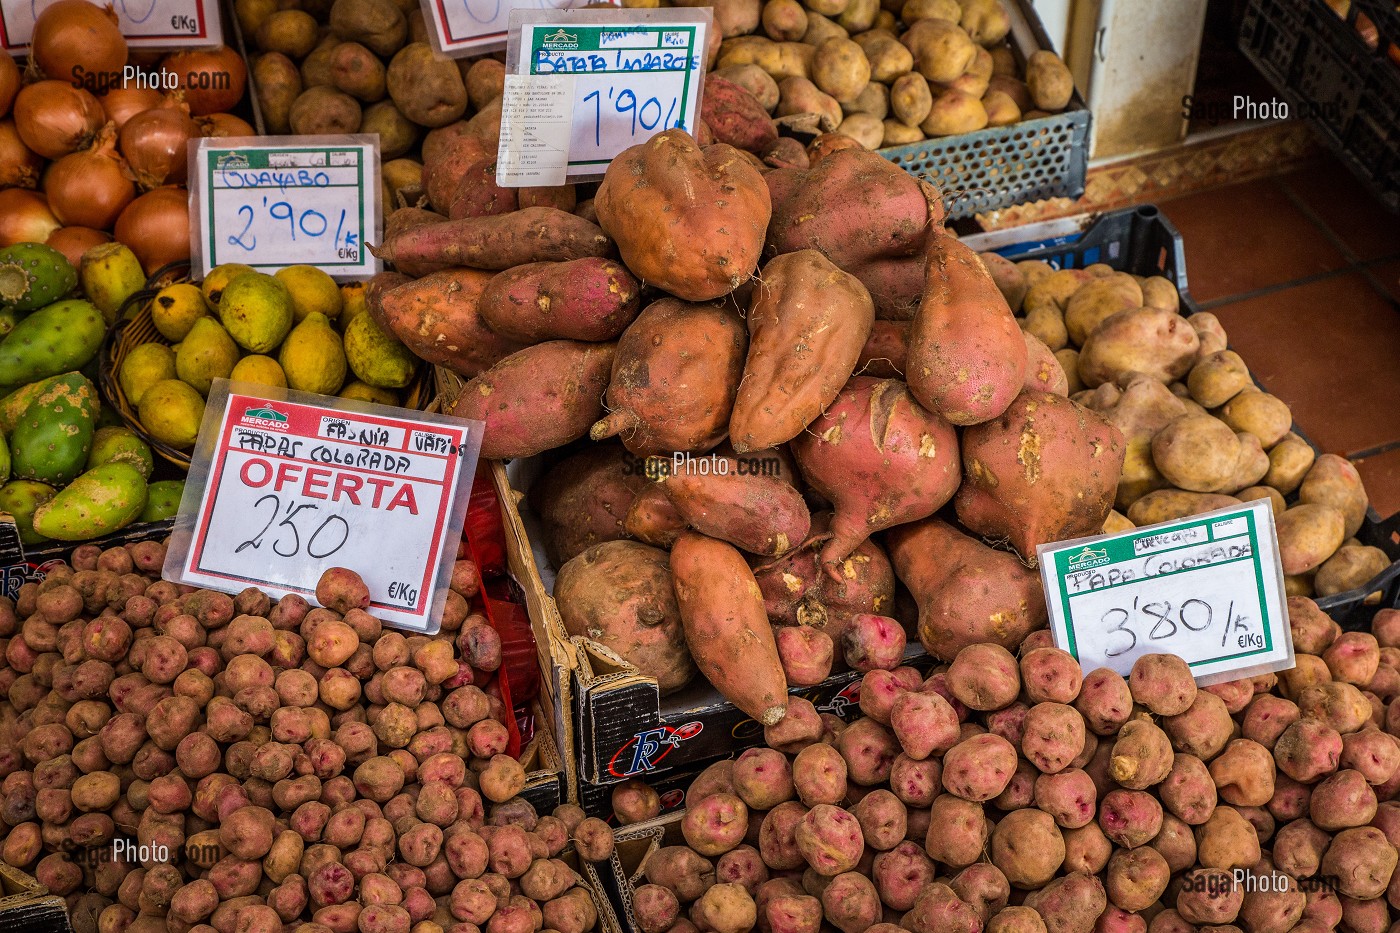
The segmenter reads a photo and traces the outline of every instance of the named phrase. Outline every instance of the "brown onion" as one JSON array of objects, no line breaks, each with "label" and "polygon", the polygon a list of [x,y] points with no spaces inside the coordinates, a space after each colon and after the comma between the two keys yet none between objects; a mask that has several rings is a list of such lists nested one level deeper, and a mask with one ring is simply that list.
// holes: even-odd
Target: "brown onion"
[{"label": "brown onion", "polygon": [[31,42],[31,57],[45,77],[72,82],[86,83],[85,75],[93,75],[96,82],[111,82],[127,62],[127,43],[118,26],[118,19],[110,4],[100,7],[83,0],[57,0],[44,8],[35,21]]},{"label": "brown onion", "polygon": [[118,132],[129,119],[139,113],[162,105],[166,99],[160,91],[147,87],[126,86],[114,89],[102,97],[100,101],[108,120],[114,124]]},{"label": "brown onion", "polygon": [[53,231],[59,228],[60,224],[51,211],[44,196],[36,192],[18,188],[0,189],[0,248],[22,242],[32,242],[43,243]]},{"label": "brown onion", "polygon": [[187,50],[171,54],[162,61],[161,68],[174,74],[193,116],[202,116],[230,110],[242,99],[246,85],[247,73],[246,64],[237,52],[224,45],[216,48]]},{"label": "brown onion", "polygon": [[0,188],[14,187],[35,188],[38,183],[44,160],[25,145],[19,136],[12,119],[0,120]]},{"label": "brown onion", "polygon": [[116,149],[114,133],[109,127],[94,146],[84,151],[69,154],[54,162],[45,173],[44,188],[54,215],[64,224],[106,230],[111,228],[123,210],[136,196],[135,188]]},{"label": "brown onion", "polygon": [[62,253],[76,269],[83,255],[92,247],[112,241],[112,236],[102,231],[80,226],[65,226],[55,231],[46,239],[46,244]]},{"label": "brown onion", "polygon": [[22,83],[22,77],[19,67],[12,56],[0,52],[0,118],[8,115]]},{"label": "brown onion", "polygon": [[137,183],[146,191],[167,184],[181,184],[186,180],[188,169],[188,140],[200,138],[200,128],[190,117],[184,104],[172,101],[163,106],[145,111],[129,119],[120,132],[120,149]]},{"label": "brown onion", "polygon": [[234,115],[226,113],[217,113],[196,119],[203,136],[208,138],[249,137],[257,135],[255,129],[244,120]]},{"label": "brown onion", "polygon": [[29,148],[45,158],[54,159],[90,146],[105,121],[105,115],[99,102],[93,95],[64,81],[44,80],[24,87],[15,99],[13,115],[19,136]]},{"label": "brown onion", "polygon": [[131,248],[141,262],[144,270],[149,275],[162,266],[178,260],[188,260],[190,253],[190,237],[188,195],[183,187],[168,186],[155,189],[137,198],[128,205],[116,222],[114,233],[115,239]]}]

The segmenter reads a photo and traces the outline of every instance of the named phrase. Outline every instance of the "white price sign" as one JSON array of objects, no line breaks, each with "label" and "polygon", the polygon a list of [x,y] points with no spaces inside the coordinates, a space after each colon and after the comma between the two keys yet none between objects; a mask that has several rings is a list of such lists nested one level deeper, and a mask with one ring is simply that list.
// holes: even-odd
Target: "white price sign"
[{"label": "white price sign", "polygon": [[[567,138],[565,178],[570,181],[601,177],[611,160],[624,150],[666,130],[680,128],[693,135],[697,124],[704,76],[706,39],[714,17],[709,7],[669,9],[584,10],[549,13],[522,10],[512,13],[506,74],[523,78],[509,114],[504,106],[496,183],[505,187],[563,183],[539,180],[550,176],[531,173],[539,167],[541,159]],[[566,115],[557,109],[564,100],[572,106]],[[532,87],[547,107],[531,101]],[[545,170],[553,169],[553,161],[545,160]]]},{"label": "white price sign", "polygon": [[477,422],[298,392],[219,380],[212,389],[164,569],[167,580],[235,593],[254,585],[276,598],[295,592],[315,603],[315,582],[330,567],[346,567],[360,574],[371,591],[370,612],[391,626],[431,634],[439,629],[484,428]]},{"label": "white price sign", "polygon": [[[113,0],[112,6],[118,18],[118,24],[130,47],[145,49],[172,49],[216,46],[224,42],[217,0]],[[14,55],[26,55],[37,16],[54,0],[0,0],[0,47]],[[74,81],[89,90],[95,83],[107,89],[136,83],[134,77],[126,74],[100,75],[86,73],[82,75],[53,75],[48,77]],[[89,1],[105,7],[107,2]]]},{"label": "white price sign", "polygon": [[435,27],[429,35],[436,50],[453,57],[464,57],[505,48],[510,25],[509,18],[512,11],[518,9],[541,10],[556,10],[584,6],[591,0],[421,0],[425,19]]},{"label": "white price sign", "polygon": [[1206,685],[1294,667],[1294,654],[1272,510],[1266,499],[1126,532],[1040,546],[1037,550],[1055,643],[1078,659],[1086,672],[1104,666],[1126,676],[1137,658],[1148,653],[1173,653],[1188,662],[1198,683]]},{"label": "white price sign", "polygon": [[340,280],[369,278],[382,268],[365,244],[381,241],[380,157],[378,135],[263,137],[202,139],[190,143],[191,253],[197,278],[223,263],[240,262],[267,273],[294,264],[314,265]]}]

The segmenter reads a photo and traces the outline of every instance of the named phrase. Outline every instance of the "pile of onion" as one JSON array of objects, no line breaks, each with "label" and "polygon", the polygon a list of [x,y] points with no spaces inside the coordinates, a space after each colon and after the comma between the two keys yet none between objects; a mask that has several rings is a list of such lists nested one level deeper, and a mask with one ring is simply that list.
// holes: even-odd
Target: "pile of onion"
[{"label": "pile of onion", "polygon": [[160,106],[143,111],[131,117],[123,124],[120,134],[120,150],[130,169],[132,176],[143,191],[169,184],[180,184],[186,180],[188,163],[188,142],[201,136],[201,129],[190,116],[187,106],[175,98],[170,98]]},{"label": "pile of onion", "polygon": [[0,189],[0,248],[22,242],[45,242],[61,225],[50,209],[44,195],[37,192],[19,188]]},{"label": "pile of onion", "polygon": [[14,102],[13,115],[17,132],[26,146],[41,157],[55,159],[91,146],[105,121],[105,113],[97,99],[85,90],[60,80],[44,80],[28,85],[21,89]]},{"label": "pile of onion", "polygon": [[148,275],[164,265],[179,260],[188,259],[190,254],[190,237],[188,195],[184,188],[169,186],[157,188],[133,200],[124,210],[116,223],[114,233],[116,239],[132,249]]},{"label": "pile of onion", "polygon": [[45,77],[70,82],[84,74],[108,75],[121,72],[127,62],[128,50],[127,43],[118,26],[118,19],[110,4],[100,7],[83,0],[57,0],[44,8],[35,21],[31,42],[31,59]]}]

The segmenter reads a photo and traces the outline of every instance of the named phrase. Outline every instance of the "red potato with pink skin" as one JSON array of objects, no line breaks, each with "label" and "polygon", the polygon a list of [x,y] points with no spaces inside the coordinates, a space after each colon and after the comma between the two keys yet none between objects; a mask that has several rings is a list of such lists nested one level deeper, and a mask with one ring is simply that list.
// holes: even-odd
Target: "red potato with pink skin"
[{"label": "red potato with pink skin", "polygon": [[1135,661],[1128,681],[1134,700],[1160,716],[1174,716],[1185,712],[1196,698],[1197,689],[1194,678],[1187,663],[1178,656],[1169,654],[1148,654],[1140,657]]},{"label": "red potato with pink skin", "polygon": [[953,747],[959,739],[958,721],[955,711],[942,697],[935,693],[908,691],[896,698],[890,713],[890,724],[905,754],[912,759],[921,761],[935,755],[940,755]]},{"label": "red potato with pink skin", "polygon": [[993,864],[1001,870],[1012,885],[1022,889],[1036,889],[1042,887],[1053,878],[1063,864],[1065,852],[1063,837],[1053,818],[1048,813],[1032,808],[1014,810],[1001,819],[991,835],[991,857]]},{"label": "red potato with pink skin", "polygon": [[1041,774],[1035,777],[1034,792],[1034,805],[1053,817],[1057,825],[1064,829],[1076,829],[1090,824],[1094,820],[1097,798],[1097,790],[1091,778],[1082,770],[1075,768],[1052,774]]},{"label": "red potato with pink skin", "polygon": [[716,794],[697,801],[695,805],[687,809],[682,825],[682,830],[689,846],[703,856],[716,857],[733,849],[743,841],[748,829],[748,811],[741,799],[727,794]]},{"label": "red potato with pink skin", "polygon": [[1020,668],[1023,687],[1028,698],[1032,703],[1048,702],[1070,704],[1077,698],[1082,682],[1082,676],[1078,662],[1065,651],[1052,647],[1039,647],[1025,652],[1021,657]]},{"label": "red potato with pink skin", "polygon": [[1085,719],[1087,727],[1096,735],[1107,736],[1115,734],[1132,713],[1133,699],[1129,686],[1122,676],[1106,668],[1099,668],[1084,676],[1079,693],[1072,703]]},{"label": "red potato with pink skin", "polygon": [[954,868],[961,868],[979,861],[989,840],[992,827],[981,804],[946,793],[936,798],[931,805],[929,827],[924,843],[926,852],[936,861]]},{"label": "red potato with pink skin", "polygon": [[584,436],[602,411],[600,399],[614,361],[615,345],[569,341],[550,341],[516,352],[465,384],[452,411],[455,416],[481,421],[487,424],[480,455],[491,460],[530,456]]},{"label": "red potato with pink skin", "polygon": [[1001,737],[990,734],[982,734],[966,739],[953,747],[944,756],[943,782],[949,792],[963,799],[976,802],[991,800],[1005,788],[1016,768],[1017,753],[1014,747]]},{"label": "red potato with pink skin", "polygon": [[846,663],[856,670],[867,672],[878,670],[894,670],[903,658],[906,640],[904,631],[898,620],[865,612],[854,617],[842,636],[842,649]]},{"label": "red potato with pink skin", "polygon": [[1117,783],[1132,790],[1144,790],[1164,780],[1173,768],[1174,759],[1170,741],[1166,733],[1144,718],[1126,723],[1120,732],[1113,746],[1110,762],[1110,774]]},{"label": "red potato with pink skin", "polygon": [[1163,812],[1160,803],[1148,793],[1140,791],[1117,789],[1109,792],[1101,801],[1098,822],[1105,835],[1116,844],[1125,848],[1133,848],[1147,843],[1153,839],[1161,828]]},{"label": "red potato with pink skin", "polygon": [[730,545],[688,532],[677,541],[671,552],[670,565],[687,643],[700,671],[729,701],[764,725],[774,725],[786,714],[787,686],[770,625],[763,610],[762,596],[743,557]]},{"label": "red potato with pink skin", "polygon": [[1099,533],[1112,508],[1125,453],[1122,434],[1096,413],[1064,397],[1043,392],[1024,391],[999,412],[962,432],[963,481],[954,500],[959,520],[967,528],[986,537],[1006,538],[1024,559],[1034,564],[1037,545]]},{"label": "red potato with pink skin", "polygon": [[1027,364],[1026,344],[1004,297],[979,257],[972,250],[944,231],[933,229],[927,245],[923,298],[911,324],[906,375],[912,393],[924,406],[960,426],[976,425],[1000,417],[1023,389]]},{"label": "red potato with pink skin", "polygon": [[1014,555],[995,551],[935,518],[894,528],[886,538],[896,573],[912,593],[919,607],[919,637],[928,652],[949,661],[964,647],[980,642],[992,642],[1010,650],[1016,648],[1028,633],[1046,624],[1046,609],[1038,575],[1024,566]]},{"label": "red potato with pink skin", "polygon": [[950,424],[919,405],[903,382],[853,377],[824,413],[791,443],[792,453],[811,487],[834,505],[829,538],[821,548],[821,559],[833,577],[837,566],[873,533],[931,515],[951,498],[958,484],[957,437]]},{"label": "red potato with pink skin", "polygon": [[937,882],[924,890],[909,913],[904,916],[901,926],[913,933],[976,933],[981,929],[982,921],[975,908],[958,898],[955,892],[946,884]]},{"label": "red potato with pink skin", "polygon": [[1020,691],[1020,673],[1015,657],[1005,648],[997,644],[981,643],[968,646],[959,651],[948,670],[948,686],[958,700],[970,709],[981,711],[999,710],[1012,704]]},{"label": "red potato with pink skin", "polygon": [[811,809],[795,828],[794,837],[798,849],[809,866],[821,875],[831,877],[852,870],[859,862],[864,846],[864,840],[860,825],[855,816],[835,806],[820,804]]},{"label": "red potato with pink skin", "polygon": [[556,263],[532,263],[503,271],[494,276],[482,291],[477,312],[490,329],[502,337],[525,345],[556,339],[603,342],[616,340],[640,311],[640,283],[619,262],[598,256]]},{"label": "red potato with pink skin", "polygon": [[1073,707],[1055,703],[1038,703],[1027,712],[1021,746],[1021,753],[1044,774],[1052,774],[1065,770],[1084,748],[1085,732],[1083,718]]}]

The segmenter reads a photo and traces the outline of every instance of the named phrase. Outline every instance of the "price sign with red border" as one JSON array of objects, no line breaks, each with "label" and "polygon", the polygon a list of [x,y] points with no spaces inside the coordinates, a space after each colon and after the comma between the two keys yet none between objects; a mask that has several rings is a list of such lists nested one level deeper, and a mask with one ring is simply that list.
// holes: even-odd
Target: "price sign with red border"
[{"label": "price sign with red border", "polygon": [[431,634],[439,629],[480,445],[481,423],[300,392],[217,380],[211,393],[164,572],[168,580],[230,592],[256,586],[276,598],[296,592],[315,604],[315,582],[331,566],[357,571],[371,590],[371,613],[393,627]]}]

